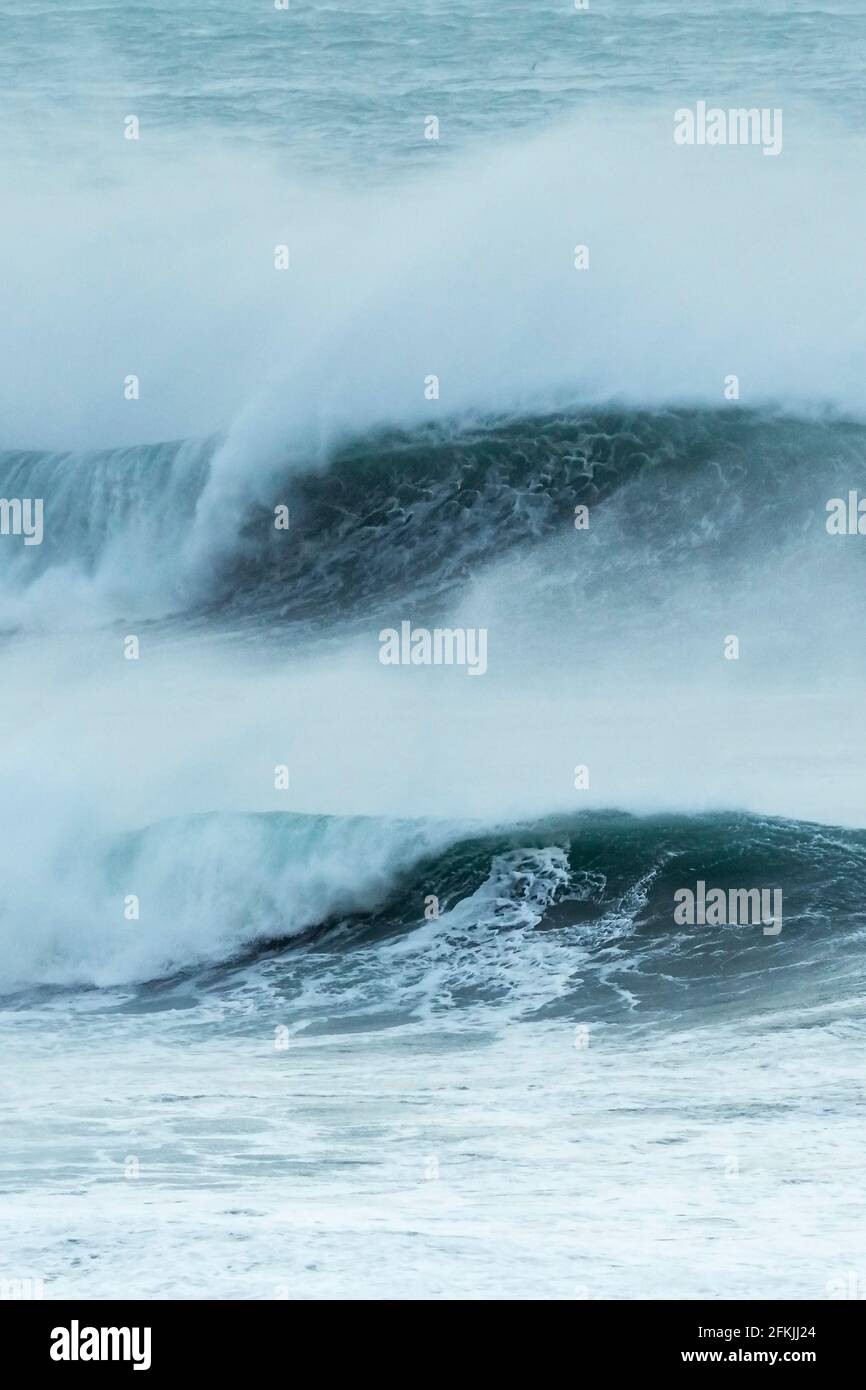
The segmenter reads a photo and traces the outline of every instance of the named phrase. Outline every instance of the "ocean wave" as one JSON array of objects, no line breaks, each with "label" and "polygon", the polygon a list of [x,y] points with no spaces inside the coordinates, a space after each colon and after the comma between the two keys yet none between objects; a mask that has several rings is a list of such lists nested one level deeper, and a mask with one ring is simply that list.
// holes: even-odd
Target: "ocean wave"
[{"label": "ocean wave", "polygon": [[[800,419],[748,411],[587,411],[449,420],[445,424],[370,433],[336,447],[327,466],[314,457],[271,482],[269,495],[235,508],[214,538],[215,554],[191,542],[218,441],[187,442],[80,454],[0,453],[0,491],[6,496],[40,496],[44,501],[44,541],[37,547],[6,540],[0,552],[11,620],[50,620],[51,602],[74,604],[79,621],[197,612],[224,621],[318,621],[381,613],[400,598],[433,603],[456,593],[483,564],[568,529],[578,505],[596,508],[626,486],[641,487],[641,526],[670,564],[704,550],[725,559],[762,540],[771,550],[821,527],[825,499],[848,490],[862,474],[866,427],[836,419]],[[285,528],[275,526],[276,508],[288,508]]]},{"label": "ocean wave", "polygon": [[[452,1009],[465,1002],[513,1003],[521,1011],[552,1008],[567,997],[576,1008],[589,971],[595,1008],[603,996],[652,1004],[662,992],[670,1001],[689,992],[706,1002],[708,991],[751,992],[750,975],[772,965],[783,974],[818,960],[850,977],[856,967],[866,919],[854,885],[866,864],[866,833],[743,815],[632,817],[620,813],[586,814],[501,826],[353,817],[213,813],[158,824],[54,856],[51,896],[36,893],[28,871],[4,882],[4,993],[39,986],[128,986],[175,978],[225,990],[247,979],[253,957],[268,965],[262,980],[287,986],[294,973],[292,949],[304,952],[303,977],[335,992],[334,1004],[381,1008],[398,998],[415,1009]],[[674,920],[674,893],[700,879],[719,888],[782,885],[785,929],[770,941],[753,925],[679,927]],[[717,951],[728,963],[719,981]],[[27,915],[27,935],[12,925]]]}]

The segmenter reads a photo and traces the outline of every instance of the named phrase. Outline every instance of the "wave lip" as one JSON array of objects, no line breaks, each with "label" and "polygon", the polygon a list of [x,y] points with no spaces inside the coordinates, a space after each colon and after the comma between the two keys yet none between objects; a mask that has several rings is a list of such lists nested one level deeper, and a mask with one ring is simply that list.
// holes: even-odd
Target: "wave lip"
[{"label": "wave lip", "polygon": [[[274,813],[239,814],[211,813],[157,823],[140,831],[90,845],[79,837],[46,867],[55,888],[49,900],[24,870],[17,883],[9,870],[3,916],[5,989],[31,984],[108,986],[165,977],[223,962],[269,942],[284,941],[337,917],[371,912],[391,894],[400,875],[455,834],[454,828],[433,824]],[[14,925],[23,919],[31,923],[26,936]]]}]

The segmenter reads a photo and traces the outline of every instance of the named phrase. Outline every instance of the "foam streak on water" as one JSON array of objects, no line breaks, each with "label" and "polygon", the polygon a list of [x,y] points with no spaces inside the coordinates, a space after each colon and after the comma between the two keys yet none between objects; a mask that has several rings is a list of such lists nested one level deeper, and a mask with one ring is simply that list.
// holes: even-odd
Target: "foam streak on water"
[{"label": "foam streak on water", "polygon": [[[44,1278],[48,1297],[293,1298],[818,1298],[862,1265],[865,839],[863,541],[827,534],[827,501],[863,487],[866,432],[862,176],[864,16],[855,4],[771,3],[749,7],[614,0],[583,13],[556,4],[372,1],[363,8],[79,0],[59,7],[0,0],[3,140],[0,315],[0,496],[44,501],[44,543],[0,535],[0,1224],[0,1279]],[[675,146],[672,111],[697,100],[784,110],[784,152]],[[489,669],[382,664],[381,633],[403,625],[485,630]],[[723,890],[777,888],[784,904],[779,935],[755,923],[674,923],[675,894],[700,883]],[[141,140],[123,139],[126,114],[140,118]]]}]

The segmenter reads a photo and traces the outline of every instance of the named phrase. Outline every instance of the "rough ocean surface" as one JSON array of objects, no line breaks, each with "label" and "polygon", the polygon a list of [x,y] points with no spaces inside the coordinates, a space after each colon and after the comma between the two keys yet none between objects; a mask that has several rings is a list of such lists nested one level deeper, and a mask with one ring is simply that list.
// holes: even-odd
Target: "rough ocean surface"
[{"label": "rough ocean surface", "polygon": [[[0,1280],[43,1279],[47,1298],[823,1298],[866,1283],[863,1261],[866,789],[862,718],[866,540],[827,534],[827,501],[864,487],[866,449],[862,168],[866,9],[793,0],[756,6],[594,0],[586,13],[561,3],[294,4],[287,13],[228,0],[74,0],[61,6],[0,0],[1,227],[0,496],[44,499],[43,544],[0,534],[0,1051]],[[672,111],[700,100],[784,110],[784,152],[675,147]],[[380,663],[380,631],[402,624],[487,630],[488,671]],[[781,888],[783,927],[674,921],[675,893],[700,881],[719,889]],[[575,245],[591,246],[591,270],[575,271]]]}]

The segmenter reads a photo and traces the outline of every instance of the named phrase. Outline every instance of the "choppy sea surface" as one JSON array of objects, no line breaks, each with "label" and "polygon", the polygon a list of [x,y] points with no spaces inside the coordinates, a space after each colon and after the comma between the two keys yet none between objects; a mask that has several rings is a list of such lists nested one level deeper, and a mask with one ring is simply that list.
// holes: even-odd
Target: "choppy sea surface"
[{"label": "choppy sea surface", "polygon": [[[52,1298],[825,1298],[863,1288],[866,757],[862,743],[865,540],[827,532],[827,502],[864,486],[864,4],[546,3],[361,4],[26,3],[0,0],[0,255],[0,496],[44,500],[43,543],[0,534],[0,1289],[31,1278]],[[784,148],[683,148],[672,141],[673,111],[700,102],[781,110]],[[402,625],[486,631],[488,668],[382,664],[380,633]],[[784,901],[780,932],[757,923],[675,922],[674,895],[701,882],[727,891],[775,887]]]}]

